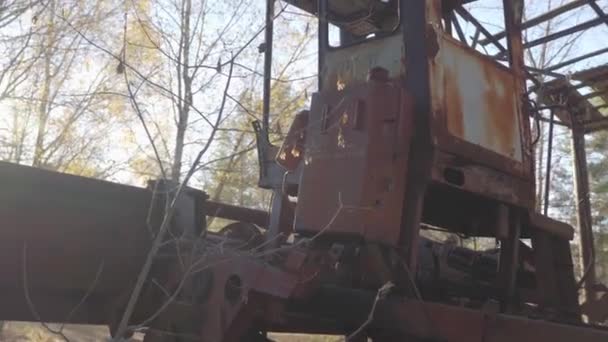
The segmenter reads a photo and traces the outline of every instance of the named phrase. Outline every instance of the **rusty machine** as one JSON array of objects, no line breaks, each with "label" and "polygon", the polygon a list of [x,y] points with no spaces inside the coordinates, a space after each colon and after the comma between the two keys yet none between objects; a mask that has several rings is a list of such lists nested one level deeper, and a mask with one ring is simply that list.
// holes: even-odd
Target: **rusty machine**
[{"label": "rusty machine", "polygon": [[[608,331],[583,322],[569,242],[573,237],[573,227],[535,212],[533,151],[522,37],[523,0],[504,0],[505,42],[501,59],[492,58],[465,44],[453,13],[468,16],[461,0],[292,0],[288,2],[319,17],[319,88],[308,111],[298,113],[282,146],[274,146],[268,140],[274,1],[267,0],[264,120],[256,124],[261,186],[274,194],[270,213],[210,202],[204,192],[189,189],[178,198],[170,226],[129,317],[129,332],[146,330],[145,341],[266,341],[268,332],[343,334],[350,341],[608,341]],[[107,324],[115,334],[155,235],[174,187],[161,181],[142,189],[2,163],[0,167],[0,319]],[[496,239],[496,248],[480,251],[423,236],[424,230]],[[236,220],[218,232],[206,231],[206,215]]]}]

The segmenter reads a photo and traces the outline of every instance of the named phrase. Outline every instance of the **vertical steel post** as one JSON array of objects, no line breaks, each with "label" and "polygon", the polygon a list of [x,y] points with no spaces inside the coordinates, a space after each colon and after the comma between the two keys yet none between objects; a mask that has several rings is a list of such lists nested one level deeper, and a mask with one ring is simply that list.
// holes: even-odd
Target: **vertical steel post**
[{"label": "vertical steel post", "polygon": [[402,0],[400,4],[401,26],[406,51],[405,68],[407,72],[403,81],[403,87],[409,91],[413,101],[413,125],[416,131],[409,147],[409,158],[404,192],[405,196],[402,213],[401,232],[401,243],[410,269],[416,269],[418,248],[419,230],[427,187],[429,183],[434,155],[434,148],[431,133],[431,90],[429,74],[429,60],[435,57],[437,50],[432,48],[437,39],[433,27],[428,24],[429,15],[428,11],[430,2],[423,0]]},{"label": "vertical steel post", "polygon": [[273,41],[273,27],[275,7],[275,0],[267,0],[266,5],[265,34],[264,64],[263,105],[263,111],[262,128],[266,135],[268,135],[269,129],[270,103],[271,91],[272,69]]},{"label": "vertical steel post", "polygon": [[[527,100],[526,75],[525,70],[523,40],[522,35],[522,21],[524,9],[524,0],[503,0],[506,38],[508,51],[507,55],[510,65],[511,72],[515,78],[517,89],[517,94],[520,101],[519,105],[520,111],[519,123],[522,134],[522,145],[525,148],[531,148],[531,135],[529,121],[530,116],[529,107],[523,102]],[[532,153],[523,152],[523,165],[530,165],[529,169],[524,170],[532,185],[530,188],[530,193],[533,197],[534,187],[534,169],[532,159]]]},{"label": "vertical steel post", "polygon": [[[526,91],[522,33],[522,22],[524,7],[524,0],[503,0],[503,6],[506,36],[507,40],[508,56],[511,71],[517,84],[517,94],[519,99],[520,117],[519,123],[525,148],[531,148],[529,116],[523,101],[526,96]],[[500,263],[498,276],[503,292],[502,309],[509,311],[514,299],[517,280],[521,226],[521,212],[511,207],[509,213],[509,230],[507,238],[501,239]],[[532,167],[526,171],[530,179],[534,180]],[[528,164],[529,158],[528,154],[524,152],[524,165]]]},{"label": "vertical steel post", "polygon": [[501,238],[499,261],[498,286],[501,290],[501,309],[508,312],[513,310],[513,303],[515,302],[516,294],[517,275],[519,264],[519,257],[521,226],[521,214],[516,208],[507,208],[508,215],[504,215],[503,219],[505,219],[508,226],[508,236]]},{"label": "vertical steel post", "polygon": [[318,88],[320,92],[323,87],[322,81],[323,77],[323,71],[325,59],[325,54],[329,44],[329,24],[327,20],[327,0],[318,0]]},{"label": "vertical steel post", "polygon": [[588,302],[593,299],[593,286],[596,282],[594,242],[592,227],[592,219],[590,199],[590,190],[587,165],[587,158],[585,148],[585,138],[584,127],[572,119],[572,141],[574,168],[576,198],[577,218],[579,233],[579,239],[581,252],[580,255],[582,263],[582,272],[585,277],[585,296]]},{"label": "vertical steel post", "polygon": [[[452,30],[453,24],[452,19],[454,18],[453,16],[453,12],[454,11],[450,10],[448,11],[444,11],[443,16],[444,29],[446,33],[450,36],[452,36]],[[467,42],[462,42],[465,43]]]},{"label": "vertical steel post", "polygon": [[551,172],[552,164],[552,154],[554,130],[554,111],[551,111],[550,119],[548,136],[547,155],[547,160],[545,178],[545,182],[543,210],[543,214],[548,217],[548,212],[550,201]]},{"label": "vertical steel post", "polygon": [[279,246],[286,237],[282,238],[280,237],[281,223],[281,218],[282,214],[285,209],[285,204],[288,200],[286,195],[284,195],[282,189],[273,189],[270,212],[269,220],[268,231],[266,235],[266,250],[271,250]]}]

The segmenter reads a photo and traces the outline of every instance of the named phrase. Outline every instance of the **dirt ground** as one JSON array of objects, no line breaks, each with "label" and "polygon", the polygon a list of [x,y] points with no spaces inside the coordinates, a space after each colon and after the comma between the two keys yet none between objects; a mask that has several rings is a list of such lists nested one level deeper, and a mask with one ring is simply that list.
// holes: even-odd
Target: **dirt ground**
[{"label": "dirt ground", "polygon": [[[65,342],[64,339],[51,333],[40,324],[35,323],[17,322],[6,322],[1,336],[0,341],[5,342]],[[101,326],[79,325],[66,325],[63,332],[68,339],[72,342],[107,342],[109,339],[109,332],[107,327]],[[59,329],[59,325],[55,324],[48,325],[53,329]],[[131,341],[142,341],[141,337],[137,336]]]},{"label": "dirt ground", "polygon": [[[6,322],[2,333],[0,336],[0,342],[65,342],[64,339],[51,333],[40,324],[35,323],[17,322]],[[63,332],[68,339],[72,342],[105,342],[109,341],[109,332],[107,327],[101,326],[79,325],[66,325]],[[344,341],[344,337],[328,336],[318,336],[291,334],[270,334],[270,338],[277,342],[339,342]],[[141,342],[144,336],[135,336],[131,341],[136,342]],[[60,325],[54,324],[48,325],[53,329],[58,329]]]}]

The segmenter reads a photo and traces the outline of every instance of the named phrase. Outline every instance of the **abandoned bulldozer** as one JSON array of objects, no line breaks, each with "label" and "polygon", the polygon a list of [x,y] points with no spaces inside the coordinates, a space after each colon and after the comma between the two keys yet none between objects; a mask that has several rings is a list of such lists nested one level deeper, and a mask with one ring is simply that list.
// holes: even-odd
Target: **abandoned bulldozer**
[{"label": "abandoned bulldozer", "polygon": [[[505,45],[498,60],[483,54],[453,36],[450,17],[463,12],[464,0],[293,0],[287,1],[318,18],[318,89],[308,110],[297,114],[281,147],[270,143],[268,134],[272,55],[274,0],[268,0],[266,18],[264,120],[255,123],[260,167],[259,186],[274,193],[269,213],[210,201],[204,192],[189,188],[177,198],[166,240],[159,248],[134,308],[128,305],[137,277],[156,236],[173,187],[163,182],[152,182],[147,190],[8,164],[0,164],[0,219],[0,319],[105,324],[116,334],[125,310],[131,310],[128,332],[146,330],[145,341],[266,341],[268,332],[282,332],[343,335],[350,341],[608,341],[608,331],[583,322],[570,247],[575,229],[535,211],[535,179],[526,70],[523,57],[522,26],[523,0],[504,1]],[[494,249],[476,250],[424,235],[431,230],[447,235],[490,238],[496,241]],[[217,232],[207,231],[206,216],[224,217],[236,221]]]}]

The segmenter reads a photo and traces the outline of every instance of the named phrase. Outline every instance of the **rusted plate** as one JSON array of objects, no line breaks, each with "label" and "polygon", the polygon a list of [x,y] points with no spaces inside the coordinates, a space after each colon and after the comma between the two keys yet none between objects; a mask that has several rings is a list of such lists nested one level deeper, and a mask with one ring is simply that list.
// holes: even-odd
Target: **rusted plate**
[{"label": "rusted plate", "polygon": [[507,69],[450,38],[440,34],[438,38],[439,48],[438,54],[432,62],[433,85],[433,110],[444,114],[447,133],[462,140],[482,147],[518,162],[522,162],[523,156],[519,119],[520,112],[515,83],[513,76]]},{"label": "rusted plate", "polygon": [[433,180],[437,182],[445,184],[470,192],[477,193],[486,197],[492,198],[502,202],[529,208],[533,208],[535,199],[533,192],[529,190],[534,188],[534,184],[530,181],[515,177],[510,176],[504,172],[485,166],[480,163],[469,163],[464,158],[460,158],[449,153],[439,152],[436,156],[432,173]]},{"label": "rusted plate", "polygon": [[[521,91],[515,71],[466,46],[444,33],[438,23],[429,26],[427,35],[436,41],[437,51],[429,57],[432,107],[431,111],[433,142],[437,149],[451,158],[438,160],[434,174],[435,180],[487,197],[519,206],[529,208],[534,206],[533,188],[534,182],[529,144],[528,116],[524,111],[519,95]],[[456,172],[459,176],[459,185],[446,178],[446,172]]]},{"label": "rusted plate", "polygon": [[412,113],[401,87],[391,82],[380,83],[372,82],[351,87],[344,91],[328,91],[314,97],[307,133],[307,142],[297,207],[295,227],[297,232],[305,234],[339,234],[365,237],[370,240],[395,245],[399,239],[408,155]]},{"label": "rusted plate", "polygon": [[[402,301],[389,301],[385,303],[395,317],[382,323],[380,314],[377,320],[380,324],[392,322],[397,322],[405,336],[414,336],[445,341],[512,342],[532,342],[541,341],[564,342],[578,341],[585,342],[599,342],[608,340],[608,331],[583,325],[575,326],[500,314],[486,313],[482,311],[426,302],[422,303],[414,300],[406,300]],[[379,313],[385,308],[380,304]]]},{"label": "rusted plate", "polygon": [[[491,309],[489,304],[485,310],[472,309],[460,306],[442,304],[414,299],[400,298],[396,296],[375,302],[376,292],[341,288],[322,288],[304,303],[290,307],[295,313],[290,316],[286,315],[280,322],[264,322],[274,329],[292,332],[338,333],[347,334],[359,327],[369,318],[371,305],[375,307],[373,319],[366,329],[370,337],[380,341],[411,341],[498,342],[536,342],[540,341],[563,342],[579,341],[584,342],[602,342],[608,340],[608,330],[582,324],[572,325],[555,323],[537,319],[501,314]],[[303,321],[303,317],[314,318]],[[343,303],[350,303],[346,308]],[[333,323],[327,327],[327,322]]]}]

